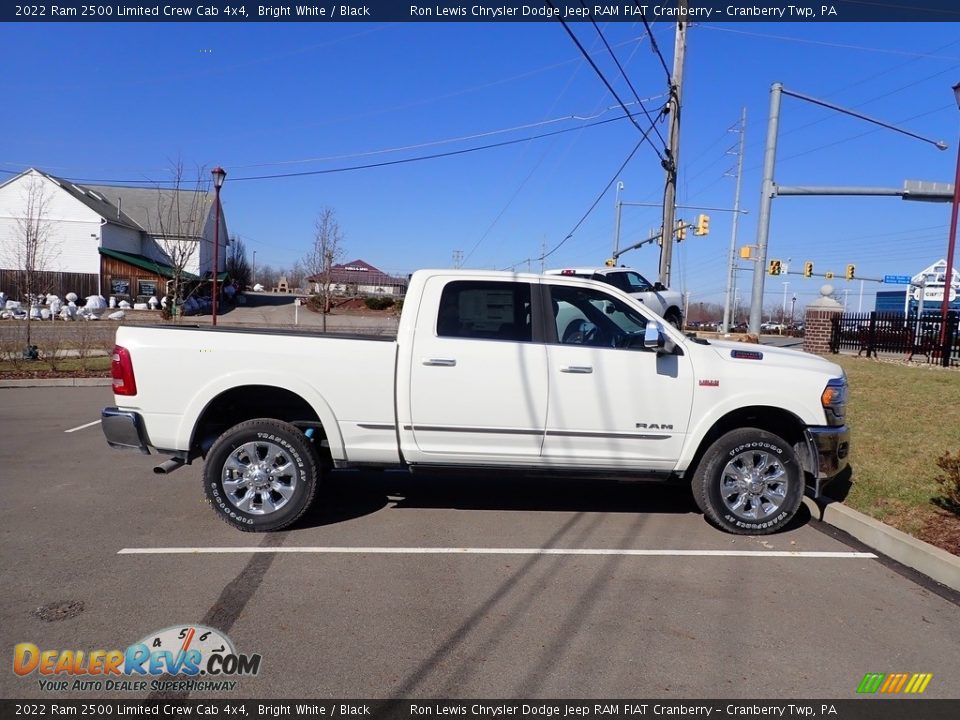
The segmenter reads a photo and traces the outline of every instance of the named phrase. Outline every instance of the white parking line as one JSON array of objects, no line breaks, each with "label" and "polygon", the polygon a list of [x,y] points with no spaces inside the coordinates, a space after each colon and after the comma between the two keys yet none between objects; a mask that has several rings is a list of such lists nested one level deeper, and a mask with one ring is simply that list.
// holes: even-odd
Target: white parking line
[{"label": "white parking line", "polygon": [[99,419],[77,427],[75,427],[64,431],[64,433],[73,433],[73,432],[97,425],[101,423]]},{"label": "white parking line", "polygon": [[685,556],[771,558],[822,558],[845,559],[877,558],[875,554],[867,552],[841,551],[762,551],[708,550],[634,549],[531,548],[377,547],[324,547],[310,546],[269,548],[256,546],[242,547],[202,547],[126,548],[119,550],[117,554],[130,555],[165,554],[220,554],[275,553],[344,554],[381,554],[385,555],[408,554],[431,555],[539,555],[604,556],[610,555],[672,557]]}]

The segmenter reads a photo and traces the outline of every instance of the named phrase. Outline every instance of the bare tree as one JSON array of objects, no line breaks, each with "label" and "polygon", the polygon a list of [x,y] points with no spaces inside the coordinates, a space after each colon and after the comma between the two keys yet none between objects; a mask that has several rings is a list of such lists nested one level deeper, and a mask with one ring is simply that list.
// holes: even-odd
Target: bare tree
[{"label": "bare tree", "polygon": [[186,268],[199,256],[208,212],[209,179],[204,167],[198,167],[196,172],[197,182],[189,182],[191,189],[184,189],[185,182],[183,164],[178,161],[172,165],[172,188],[158,188],[156,214],[161,235],[158,239],[161,248],[169,260],[172,274],[168,297],[168,312],[180,315],[179,309],[183,303],[197,288],[196,283],[189,292],[191,274]]},{"label": "bare tree", "polygon": [[16,217],[13,241],[8,248],[6,261],[10,266],[17,269],[17,282],[20,299],[27,307],[25,356],[36,358],[36,351],[31,342],[32,305],[39,293],[44,293],[51,289],[47,272],[59,253],[59,249],[52,241],[54,225],[48,214],[50,198],[46,192],[44,180],[36,175],[31,175],[26,181],[22,214]]},{"label": "bare tree", "polygon": [[304,280],[306,273],[303,262],[301,260],[297,260],[290,266],[289,270],[285,273],[290,287],[295,289],[304,288]]},{"label": "bare tree", "polygon": [[245,244],[239,237],[233,237],[227,252],[226,266],[226,270],[234,282],[241,288],[247,289],[251,284],[252,274],[251,267],[248,261]]},{"label": "bare tree", "polygon": [[318,284],[322,301],[323,317],[323,329],[326,333],[326,317],[330,311],[333,268],[342,257],[344,250],[342,245],[343,235],[336,218],[335,210],[326,206],[320,213],[316,221],[314,238],[310,251],[303,257],[302,264],[311,279]]}]

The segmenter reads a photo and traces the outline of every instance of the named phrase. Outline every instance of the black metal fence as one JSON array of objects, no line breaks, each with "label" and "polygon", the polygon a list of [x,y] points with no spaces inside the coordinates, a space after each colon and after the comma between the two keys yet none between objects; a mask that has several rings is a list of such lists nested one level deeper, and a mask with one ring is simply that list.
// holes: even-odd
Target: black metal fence
[{"label": "black metal fence", "polygon": [[945,366],[960,364],[960,313],[952,311],[947,313],[945,333],[943,333],[944,319],[942,313],[925,313],[919,317],[900,313],[846,313],[837,315],[832,322],[831,351],[835,354],[841,350],[857,350],[858,355],[876,356],[878,352],[897,353],[909,359],[922,355],[930,362],[936,362]]}]

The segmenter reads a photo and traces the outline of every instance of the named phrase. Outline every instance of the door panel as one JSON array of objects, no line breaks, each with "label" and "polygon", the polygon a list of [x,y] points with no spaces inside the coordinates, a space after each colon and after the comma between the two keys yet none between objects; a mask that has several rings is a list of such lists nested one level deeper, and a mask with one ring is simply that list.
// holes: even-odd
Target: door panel
[{"label": "door panel", "polygon": [[530,283],[450,280],[439,277],[427,283],[421,308],[439,308],[437,323],[418,324],[414,342],[409,387],[413,437],[418,451],[427,455],[423,460],[441,462],[447,454],[459,462],[468,461],[494,463],[536,459],[540,453],[546,419],[547,391],[546,345],[533,342],[533,306]]},{"label": "door panel", "polygon": [[648,318],[623,300],[599,290],[550,285],[549,289],[556,320],[556,342],[547,346],[547,357],[550,387],[550,398],[542,457],[545,464],[672,469],[678,460],[688,426],[693,390],[692,369],[685,355],[659,355],[642,347],[642,335]]}]

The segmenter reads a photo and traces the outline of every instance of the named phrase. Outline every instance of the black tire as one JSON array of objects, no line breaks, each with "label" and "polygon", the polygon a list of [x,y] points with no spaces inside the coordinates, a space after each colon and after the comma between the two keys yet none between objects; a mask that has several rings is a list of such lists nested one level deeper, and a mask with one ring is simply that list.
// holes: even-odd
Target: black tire
[{"label": "black tire", "polygon": [[742,428],[727,433],[714,442],[705,453],[692,479],[692,488],[695,502],[710,522],[730,533],[746,535],[763,535],[777,532],[790,522],[799,508],[804,492],[803,472],[796,454],[791,445],[778,436],[757,428]]},{"label": "black tire", "polygon": [[317,453],[311,443],[298,428],[285,422],[272,419],[254,419],[238,424],[219,437],[207,455],[203,473],[206,498],[220,518],[231,526],[246,532],[264,532],[282,529],[294,523],[311,505],[317,492],[321,471]]},{"label": "black tire", "polygon": [[682,317],[678,311],[672,308],[665,316],[666,321],[678,330],[683,331],[683,324]]}]

